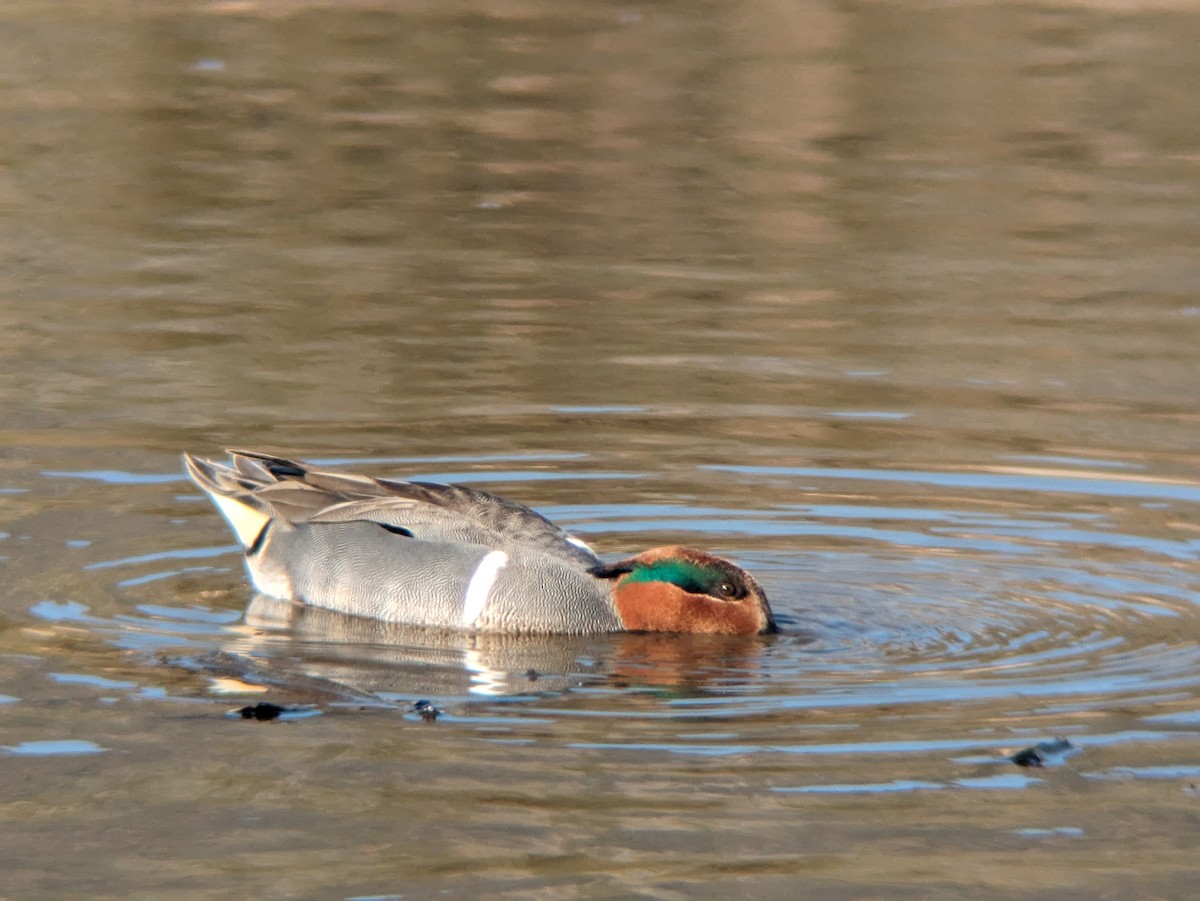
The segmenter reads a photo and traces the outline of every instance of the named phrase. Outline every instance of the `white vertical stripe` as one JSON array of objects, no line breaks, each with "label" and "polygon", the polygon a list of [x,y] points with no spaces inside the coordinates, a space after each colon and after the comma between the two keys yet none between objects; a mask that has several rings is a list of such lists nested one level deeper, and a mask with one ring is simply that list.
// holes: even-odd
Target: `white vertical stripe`
[{"label": "white vertical stripe", "polygon": [[568,535],[566,539],[569,543],[591,553],[595,553],[594,549],[583,540],[573,535]]},{"label": "white vertical stripe", "polygon": [[462,624],[469,627],[475,625],[486,609],[499,572],[508,562],[508,554],[497,550],[487,554],[479,564],[468,585],[465,597]]}]

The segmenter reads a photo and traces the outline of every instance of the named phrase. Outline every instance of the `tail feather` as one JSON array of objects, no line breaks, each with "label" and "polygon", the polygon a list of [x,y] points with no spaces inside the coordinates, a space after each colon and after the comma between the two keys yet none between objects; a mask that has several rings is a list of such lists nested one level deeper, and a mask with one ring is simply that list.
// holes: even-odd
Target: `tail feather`
[{"label": "tail feather", "polygon": [[235,449],[227,449],[238,471],[261,479],[266,483],[278,481],[284,478],[303,478],[307,471],[305,467],[290,460],[259,452]]},{"label": "tail feather", "polygon": [[267,466],[260,461],[242,453],[230,451],[234,470],[251,484],[260,486],[270,484],[276,481],[276,477]]},{"label": "tail feather", "polygon": [[274,517],[271,506],[256,496],[253,491],[263,483],[256,480],[256,474],[198,458],[186,453],[184,457],[185,468],[192,480],[209,496],[228,523],[244,548],[252,548]]}]

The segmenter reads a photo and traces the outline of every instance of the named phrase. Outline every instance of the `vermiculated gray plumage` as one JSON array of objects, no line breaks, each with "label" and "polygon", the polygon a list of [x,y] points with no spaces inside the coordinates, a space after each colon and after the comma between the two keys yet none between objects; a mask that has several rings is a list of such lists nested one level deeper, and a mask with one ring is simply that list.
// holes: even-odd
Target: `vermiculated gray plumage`
[{"label": "vermiculated gray plumage", "polygon": [[[312,469],[301,463],[259,453],[234,451],[231,466],[184,455],[188,474],[214,501],[246,546],[246,564],[256,588],[271,596],[389,622],[476,629],[481,631],[582,633],[619,630],[623,627],[612,602],[609,583],[590,574],[601,562],[590,549],[539,514],[520,504],[465,486],[380,479]],[[485,602],[480,617],[472,621],[468,601],[473,577],[480,572],[484,584],[474,600]]]}]

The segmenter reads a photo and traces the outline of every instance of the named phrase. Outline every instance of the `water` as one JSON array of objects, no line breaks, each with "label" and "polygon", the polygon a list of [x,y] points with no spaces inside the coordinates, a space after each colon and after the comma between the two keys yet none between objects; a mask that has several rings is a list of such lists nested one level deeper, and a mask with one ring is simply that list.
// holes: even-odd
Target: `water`
[{"label": "water", "polygon": [[[0,67],[0,564],[1,872],[13,897],[765,897],[1189,897],[1193,890],[1200,742],[1200,457],[1196,445],[1200,125],[1191,111],[1200,16],[1186,5],[683,5],[271,5],[107,3],[77,9],[16,2],[0,13],[10,52]],[[180,450],[216,455],[223,446],[265,447],[356,472],[460,480],[530,503],[613,557],[669,541],[705,547],[743,563],[764,585],[785,632],[754,640],[632,635],[526,640],[441,636],[356,623],[252,598],[228,530],[179,470]],[[1012,755],[1062,738],[1042,768],[1015,766]],[[291,713],[263,723],[235,713],[264,701]]]}]

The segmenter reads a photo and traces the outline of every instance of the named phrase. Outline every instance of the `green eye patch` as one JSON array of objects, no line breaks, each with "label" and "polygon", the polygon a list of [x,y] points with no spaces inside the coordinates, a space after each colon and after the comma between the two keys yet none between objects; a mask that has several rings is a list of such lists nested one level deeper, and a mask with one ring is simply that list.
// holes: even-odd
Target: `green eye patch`
[{"label": "green eye patch", "polygon": [[724,583],[734,582],[735,587],[741,587],[725,573],[712,567],[695,564],[689,561],[676,559],[667,559],[644,565],[635,566],[626,578],[625,582],[664,582],[676,585],[689,593],[700,594],[715,594],[716,587]]}]

